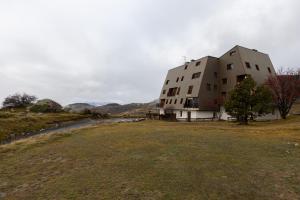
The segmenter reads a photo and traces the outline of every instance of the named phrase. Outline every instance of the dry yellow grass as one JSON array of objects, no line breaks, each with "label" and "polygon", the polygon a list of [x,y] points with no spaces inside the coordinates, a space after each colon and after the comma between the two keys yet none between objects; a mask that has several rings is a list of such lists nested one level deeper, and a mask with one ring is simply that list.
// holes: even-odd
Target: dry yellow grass
[{"label": "dry yellow grass", "polygon": [[264,122],[254,123],[249,126],[242,126],[227,122],[182,123],[155,121],[150,121],[135,123],[104,125],[78,130],[71,133],[62,133],[30,139],[0,147],[0,195],[8,199],[300,199],[300,117],[292,117],[286,121]]}]

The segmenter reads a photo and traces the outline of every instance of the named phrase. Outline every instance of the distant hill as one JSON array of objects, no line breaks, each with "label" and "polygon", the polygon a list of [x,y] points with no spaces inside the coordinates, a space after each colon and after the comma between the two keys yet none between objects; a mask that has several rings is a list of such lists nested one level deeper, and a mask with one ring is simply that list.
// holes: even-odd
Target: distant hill
[{"label": "distant hill", "polygon": [[76,113],[80,113],[87,109],[91,110],[92,109],[96,107],[87,103],[73,103],[75,104],[70,104],[64,107],[64,110],[69,112]]},{"label": "distant hill", "polygon": [[155,110],[157,102],[159,102],[157,100],[147,103],[133,103],[121,105],[116,103],[111,103],[106,105],[93,108],[94,111],[104,113],[108,113],[112,115],[132,116],[136,116],[139,115],[139,116],[143,115],[143,116],[147,114],[150,110],[151,111]]}]

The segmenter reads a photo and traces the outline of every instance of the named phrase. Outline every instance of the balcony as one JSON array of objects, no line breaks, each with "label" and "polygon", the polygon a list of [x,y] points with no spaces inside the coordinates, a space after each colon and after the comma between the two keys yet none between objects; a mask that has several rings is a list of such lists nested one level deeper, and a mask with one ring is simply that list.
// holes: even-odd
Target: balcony
[{"label": "balcony", "polygon": [[185,104],[184,103],[184,108],[199,108],[199,102],[198,98],[187,98]]}]

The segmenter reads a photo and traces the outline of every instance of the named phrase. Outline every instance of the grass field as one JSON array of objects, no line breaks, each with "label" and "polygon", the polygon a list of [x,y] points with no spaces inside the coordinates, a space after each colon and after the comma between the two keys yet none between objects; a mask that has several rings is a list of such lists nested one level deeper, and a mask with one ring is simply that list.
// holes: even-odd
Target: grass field
[{"label": "grass field", "polygon": [[25,112],[25,110],[17,110],[14,112],[0,111],[0,141],[7,138],[8,134],[16,134],[16,135],[28,132],[34,131],[38,131],[42,129],[50,127],[58,123],[76,120],[81,119],[87,117],[82,115],[77,114],[65,113],[49,113],[41,114],[35,113]]},{"label": "grass field", "polygon": [[62,133],[29,139],[0,147],[0,195],[6,199],[181,199],[296,199],[300,199],[300,117],[293,117],[285,121],[255,123],[248,126],[242,126],[227,122],[182,123],[155,121],[148,121],[135,123],[104,125],[78,130],[71,133]]}]

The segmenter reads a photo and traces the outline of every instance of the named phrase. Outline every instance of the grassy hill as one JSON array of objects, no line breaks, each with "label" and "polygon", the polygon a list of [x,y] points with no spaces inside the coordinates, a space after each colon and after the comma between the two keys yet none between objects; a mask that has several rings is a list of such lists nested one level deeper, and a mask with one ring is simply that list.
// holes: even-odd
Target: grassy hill
[{"label": "grassy hill", "polygon": [[101,125],[68,133],[41,136],[0,147],[0,198],[15,199],[252,199],[300,199],[300,116],[294,116],[285,121],[267,122],[257,122],[247,126],[241,126],[234,123],[223,122],[180,123],[157,121],[148,121],[136,123]]},{"label": "grassy hill", "polygon": [[86,116],[77,114],[63,113],[65,112],[59,113],[43,113],[45,114],[28,112],[23,109],[18,109],[13,112],[3,111],[0,110],[0,141],[5,139],[11,134],[19,135],[25,133],[33,131],[38,131],[42,129],[51,127],[55,125],[56,123],[60,123],[70,121],[86,118]]}]

